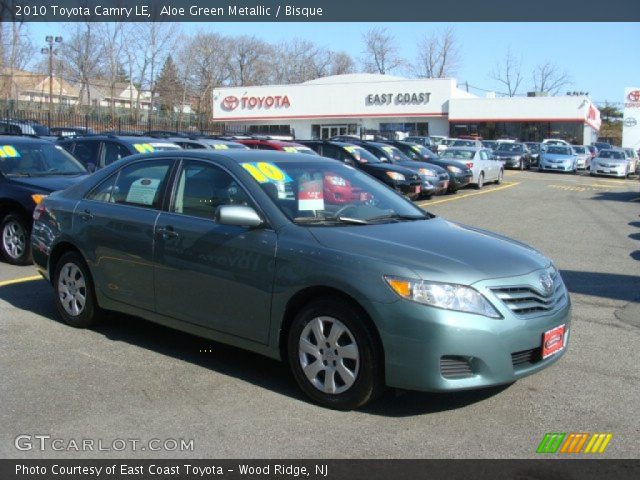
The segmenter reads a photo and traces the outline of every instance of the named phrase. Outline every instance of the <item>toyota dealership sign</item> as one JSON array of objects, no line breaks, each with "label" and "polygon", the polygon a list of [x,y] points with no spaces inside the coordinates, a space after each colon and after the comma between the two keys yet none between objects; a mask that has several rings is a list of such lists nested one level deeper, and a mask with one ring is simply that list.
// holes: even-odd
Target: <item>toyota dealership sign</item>
[{"label": "toyota dealership sign", "polygon": [[640,87],[634,88],[630,87],[625,89],[624,100],[623,121],[622,146],[626,148],[640,149]]}]

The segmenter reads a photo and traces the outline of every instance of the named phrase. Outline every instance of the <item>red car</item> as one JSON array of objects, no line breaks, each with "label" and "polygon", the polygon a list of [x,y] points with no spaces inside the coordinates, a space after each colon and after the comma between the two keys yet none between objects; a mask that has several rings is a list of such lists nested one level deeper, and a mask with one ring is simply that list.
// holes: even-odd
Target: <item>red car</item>
[{"label": "red car", "polygon": [[[328,173],[324,176],[323,187],[323,193],[324,201],[329,204],[342,204],[351,202],[359,199],[360,193],[352,188],[350,182],[338,176]],[[294,153],[302,153],[312,155],[318,155],[315,151],[308,147],[299,143],[269,139],[235,139],[233,140],[252,149],[279,151]]]}]

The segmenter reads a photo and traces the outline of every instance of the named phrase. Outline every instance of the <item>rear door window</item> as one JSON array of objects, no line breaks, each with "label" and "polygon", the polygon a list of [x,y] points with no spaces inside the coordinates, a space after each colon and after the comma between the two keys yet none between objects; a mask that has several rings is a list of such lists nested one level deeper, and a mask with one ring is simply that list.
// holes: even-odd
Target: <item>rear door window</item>
[{"label": "rear door window", "polygon": [[167,180],[168,174],[173,162],[171,159],[162,159],[153,161],[147,160],[129,165],[120,171],[111,195],[111,202],[121,204],[157,209],[161,208],[163,196]]}]

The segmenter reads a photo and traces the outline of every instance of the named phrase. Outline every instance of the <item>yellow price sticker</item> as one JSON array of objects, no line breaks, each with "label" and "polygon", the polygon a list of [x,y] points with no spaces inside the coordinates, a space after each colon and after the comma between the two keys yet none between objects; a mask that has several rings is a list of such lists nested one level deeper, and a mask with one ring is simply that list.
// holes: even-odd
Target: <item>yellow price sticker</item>
[{"label": "yellow price sticker", "polygon": [[150,144],[149,143],[146,143],[142,144],[135,144],[133,145],[136,150],[140,153],[151,153],[155,151],[154,147]]},{"label": "yellow price sticker", "polygon": [[347,152],[352,153],[358,150],[358,147],[352,146],[346,146],[342,148],[344,148]]},{"label": "yellow price sticker", "polygon": [[286,146],[282,148],[285,152],[292,153],[297,153],[297,148],[295,147]]},{"label": "yellow price sticker", "polygon": [[13,146],[9,145],[5,145],[1,147],[0,148],[0,157],[5,158],[13,158],[20,157],[20,155],[16,149]]},{"label": "yellow price sticker", "polygon": [[254,179],[260,183],[290,181],[292,180],[278,167],[275,164],[266,162],[258,162],[256,163],[243,163],[242,166],[246,170],[252,175]]},{"label": "yellow price sticker", "polygon": [[382,147],[383,150],[388,153],[391,154],[393,153],[393,148],[391,147]]},{"label": "yellow price sticker", "polygon": [[224,144],[213,144],[213,148],[216,150],[224,150],[229,149],[228,145]]},{"label": "yellow price sticker", "polygon": [[413,150],[419,153],[421,152],[420,147],[416,145],[415,145],[411,147]]}]

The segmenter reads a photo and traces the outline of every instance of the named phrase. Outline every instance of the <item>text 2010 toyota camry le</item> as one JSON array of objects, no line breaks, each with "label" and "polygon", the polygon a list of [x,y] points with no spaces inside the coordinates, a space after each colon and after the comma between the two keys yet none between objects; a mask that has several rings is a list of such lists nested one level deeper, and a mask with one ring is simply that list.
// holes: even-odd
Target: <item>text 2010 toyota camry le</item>
[{"label": "text 2010 toyota camry le", "polygon": [[[307,155],[259,151],[181,152],[128,157],[102,170],[86,180],[43,201],[36,210],[32,241],[34,262],[54,286],[57,308],[65,321],[75,327],[88,327],[107,310],[124,312],[191,333],[286,360],[302,390],[320,405],[343,409],[356,408],[375,398],[386,386],[429,391],[468,389],[508,383],[549,366],[566,351],[570,324],[570,300],[562,279],[550,260],[528,246],[489,232],[457,224],[430,215],[367,175],[337,161]],[[348,185],[352,194],[348,202],[332,203],[326,189],[335,184]]]}]

